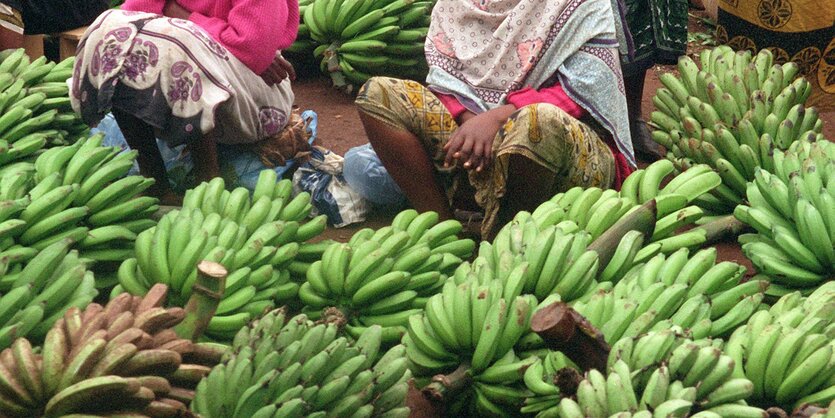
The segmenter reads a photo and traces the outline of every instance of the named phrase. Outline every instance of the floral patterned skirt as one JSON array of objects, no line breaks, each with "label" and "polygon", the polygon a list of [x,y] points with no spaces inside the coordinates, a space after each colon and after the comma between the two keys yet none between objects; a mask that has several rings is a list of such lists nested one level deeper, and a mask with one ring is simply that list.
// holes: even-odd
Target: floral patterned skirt
[{"label": "floral patterned skirt", "polygon": [[73,107],[88,125],[95,126],[113,107],[136,116],[155,128],[157,136],[172,146],[190,142],[210,132],[216,142],[228,144],[253,143],[279,134],[288,122],[294,98],[288,79],[271,87],[193,22],[146,13],[111,10],[104,13],[90,26],[79,44],[74,71],[71,96]]}]

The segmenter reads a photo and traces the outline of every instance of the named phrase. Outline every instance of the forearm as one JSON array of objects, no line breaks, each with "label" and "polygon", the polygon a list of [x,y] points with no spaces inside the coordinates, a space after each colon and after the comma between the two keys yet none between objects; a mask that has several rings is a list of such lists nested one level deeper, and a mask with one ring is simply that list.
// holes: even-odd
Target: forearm
[{"label": "forearm", "polygon": [[[487,111],[483,113],[485,116],[489,116],[491,120],[503,123],[517,110],[515,106],[508,104]],[[468,110],[460,114],[457,121],[459,126],[478,115]]]}]

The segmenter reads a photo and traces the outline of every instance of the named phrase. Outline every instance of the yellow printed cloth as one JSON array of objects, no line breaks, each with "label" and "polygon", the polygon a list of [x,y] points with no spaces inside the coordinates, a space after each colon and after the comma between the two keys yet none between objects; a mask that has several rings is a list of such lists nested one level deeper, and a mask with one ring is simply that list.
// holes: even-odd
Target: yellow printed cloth
[{"label": "yellow printed cloth", "polygon": [[481,173],[443,166],[445,154],[444,146],[458,126],[453,117],[434,94],[418,82],[384,77],[376,77],[369,80],[359,92],[356,101],[360,111],[392,127],[413,133],[421,140],[443,182],[448,197],[451,203],[463,181],[475,190],[475,201],[485,211],[481,234],[487,237],[496,225],[501,201],[506,192],[509,159],[512,154],[520,155],[550,171],[554,177],[554,194],[575,186],[610,188],[615,181],[615,162],[610,148],[590,126],[572,117],[556,106],[548,104],[533,104],[517,110],[497,134],[493,144],[493,164]]},{"label": "yellow printed cloth", "polygon": [[801,73],[815,87],[808,103],[822,110],[835,110],[835,0],[720,0],[717,36],[719,42],[726,43],[736,50],[746,49],[756,51],[765,48],[771,49],[777,63],[793,61],[800,65]]}]

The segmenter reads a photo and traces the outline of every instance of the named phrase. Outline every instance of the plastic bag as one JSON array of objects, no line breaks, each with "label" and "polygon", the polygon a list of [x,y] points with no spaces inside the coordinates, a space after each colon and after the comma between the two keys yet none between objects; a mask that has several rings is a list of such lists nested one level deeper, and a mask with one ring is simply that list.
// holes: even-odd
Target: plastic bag
[{"label": "plastic bag", "polygon": [[402,207],[406,201],[405,197],[399,187],[387,171],[371,145],[367,144],[350,149],[345,155],[343,174],[345,179],[351,187],[366,199],[376,205],[398,209]]},{"label": "plastic bag", "polygon": [[[218,144],[218,156],[222,176],[229,187],[236,187],[241,186],[253,191],[261,170],[268,169],[256,154],[243,148],[230,145]],[[168,174],[169,181],[173,190],[180,193],[197,185],[192,172],[193,164],[185,145],[170,148],[165,141],[157,139],[157,144]],[[112,114],[108,114],[91,132],[101,132],[105,133],[104,146],[117,146],[124,150],[129,148],[127,143]],[[314,112],[310,110],[302,112],[301,116],[310,135],[309,143],[312,144],[317,135],[318,115]],[[295,160],[288,160],[284,165],[273,168],[280,178],[295,165]],[[128,175],[140,174],[136,162]]]},{"label": "plastic bag", "polygon": [[311,194],[311,202],[314,208],[310,216],[315,216],[321,213],[327,216],[329,224],[337,228],[364,221],[370,208],[369,202],[349,186],[342,175],[344,159],[340,156],[330,151],[320,147],[314,146],[309,161],[300,166],[293,176],[294,192],[298,193],[305,191]]}]

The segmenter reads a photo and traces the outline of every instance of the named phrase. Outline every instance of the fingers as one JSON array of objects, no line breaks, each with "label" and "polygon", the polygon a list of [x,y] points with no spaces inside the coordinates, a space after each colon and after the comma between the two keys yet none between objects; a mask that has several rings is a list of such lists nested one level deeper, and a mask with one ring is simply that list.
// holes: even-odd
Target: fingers
[{"label": "fingers", "polygon": [[464,169],[477,169],[481,164],[483,148],[483,144],[479,141],[473,145],[471,153],[468,160],[464,164]]},{"label": "fingers", "polygon": [[283,58],[284,57],[278,56],[278,62],[279,66],[288,74],[291,81],[296,81],[296,74],[293,66],[290,62]]},{"label": "fingers", "polygon": [[287,78],[287,71],[278,64],[275,63],[270,67],[274,75],[276,82],[276,83],[280,83],[282,81],[286,78]]},{"label": "fingers", "polygon": [[460,134],[456,130],[453,134],[447,143],[444,148],[447,152],[444,162],[444,167],[450,167],[455,159],[454,155],[458,152],[462,144],[462,139]]},{"label": "fingers", "polygon": [[469,168],[468,164],[475,144],[475,140],[471,135],[466,135],[464,138],[463,143],[459,151],[452,156],[460,161],[465,161],[464,168]]}]

